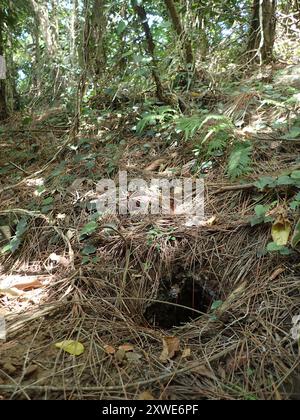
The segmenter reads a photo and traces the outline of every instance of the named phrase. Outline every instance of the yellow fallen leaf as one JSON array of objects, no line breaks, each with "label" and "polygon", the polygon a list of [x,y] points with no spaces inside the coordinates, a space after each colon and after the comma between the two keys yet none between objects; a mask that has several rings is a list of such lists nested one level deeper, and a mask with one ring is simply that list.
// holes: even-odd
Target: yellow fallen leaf
[{"label": "yellow fallen leaf", "polygon": [[84,346],[79,342],[71,340],[67,340],[59,343],[56,343],[55,346],[56,348],[61,349],[66,352],[70,354],[75,356],[79,356],[83,354],[85,350]]},{"label": "yellow fallen leaf", "polygon": [[289,221],[284,219],[281,216],[274,224],[272,228],[272,237],[274,242],[279,246],[286,246],[288,243],[291,232],[291,225]]},{"label": "yellow fallen leaf", "polygon": [[177,337],[173,336],[168,336],[170,337],[163,337],[162,342],[163,340],[163,350],[159,359],[160,361],[165,362],[173,358],[179,350],[180,346],[180,341]]},{"label": "yellow fallen leaf", "polygon": [[191,91],[190,94],[191,97],[195,98],[199,98],[203,95],[201,93],[193,91]]},{"label": "yellow fallen leaf", "polygon": [[217,217],[216,216],[212,216],[211,218],[205,221],[201,222],[200,221],[200,226],[206,227],[210,227],[214,225],[216,223],[217,219]]}]

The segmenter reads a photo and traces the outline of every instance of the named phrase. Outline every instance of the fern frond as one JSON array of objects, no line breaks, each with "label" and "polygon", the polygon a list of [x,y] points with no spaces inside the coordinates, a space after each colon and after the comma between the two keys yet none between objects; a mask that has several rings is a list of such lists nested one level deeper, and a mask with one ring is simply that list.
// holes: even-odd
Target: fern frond
[{"label": "fern frond", "polygon": [[234,129],[233,125],[232,125],[231,121],[224,117],[220,120],[221,122],[217,124],[213,127],[210,130],[204,138],[201,145],[207,144],[207,156],[210,157],[215,156],[216,152],[223,152],[227,146],[229,142],[229,140],[233,137]]},{"label": "fern frond", "polygon": [[204,130],[207,124],[209,126],[209,130],[203,141],[204,142],[209,139],[211,135],[220,131],[229,130],[233,130],[233,125],[229,118],[222,115],[217,115],[211,114],[204,117],[201,115],[194,115],[190,117],[179,118],[177,121],[176,126],[178,130],[184,132],[186,141],[194,136],[199,130]]},{"label": "fern frond", "polygon": [[229,138],[228,133],[224,132],[220,132],[212,138],[207,147],[207,156],[210,157],[214,156],[217,152],[222,152],[225,150],[228,143]]},{"label": "fern frond", "polygon": [[158,124],[161,124],[165,122],[170,121],[176,118],[177,111],[169,107],[165,106],[156,109],[152,112],[147,112],[142,115],[142,117],[137,124],[136,129],[137,134],[142,134],[145,130],[146,128],[150,126],[154,126]]},{"label": "fern frond", "polygon": [[251,171],[252,155],[252,151],[253,149],[251,143],[247,142],[240,142],[236,143],[234,148],[230,155],[229,159],[227,172],[231,179],[235,179],[241,177],[239,176],[245,175]]},{"label": "fern frond", "polygon": [[200,129],[203,122],[203,117],[199,115],[193,115],[195,116],[179,118],[176,125],[177,130],[184,132],[185,136],[185,139],[188,140],[194,136],[199,129]]}]

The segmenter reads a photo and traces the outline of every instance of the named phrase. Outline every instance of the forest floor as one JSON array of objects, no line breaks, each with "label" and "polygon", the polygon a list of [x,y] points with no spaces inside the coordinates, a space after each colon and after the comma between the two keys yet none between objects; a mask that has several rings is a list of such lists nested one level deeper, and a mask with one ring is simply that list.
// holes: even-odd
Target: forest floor
[{"label": "forest floor", "polygon": [[[278,190],[258,188],[256,183],[264,177],[285,177],[300,169],[300,130],[296,131],[294,125],[299,119],[299,89],[286,94],[286,86],[253,77],[250,81],[235,85],[236,91],[211,99],[211,113],[221,103],[236,124],[236,136],[253,144],[252,171],[237,182],[230,181],[226,175],[227,153],[212,158],[207,166],[197,165],[194,142],[186,142],[170,122],[137,135],[135,127],[141,114],[139,106],[121,102],[106,112],[97,110],[97,105],[84,117],[79,135],[74,138],[70,135],[70,117],[63,109],[53,109],[38,115],[15,115],[0,131],[0,200],[1,248],[6,247],[0,256],[0,315],[6,324],[6,340],[0,341],[0,399],[182,399],[300,399],[299,366],[299,345],[292,336],[293,320],[299,314],[300,268],[298,251],[285,254],[265,251],[271,239],[271,223],[253,223],[256,205],[275,202],[272,216],[289,218],[289,223],[295,225],[297,221],[287,210],[287,203],[293,192],[284,185]],[[141,177],[147,180],[161,176],[193,177],[205,175],[205,220],[190,226],[185,218],[172,216],[100,216],[95,212],[96,184],[104,177],[118,178],[118,170],[127,171],[130,178]],[[74,341],[67,349],[65,340]],[[80,355],[74,355],[74,344]],[[104,98],[98,98],[100,107]]]}]

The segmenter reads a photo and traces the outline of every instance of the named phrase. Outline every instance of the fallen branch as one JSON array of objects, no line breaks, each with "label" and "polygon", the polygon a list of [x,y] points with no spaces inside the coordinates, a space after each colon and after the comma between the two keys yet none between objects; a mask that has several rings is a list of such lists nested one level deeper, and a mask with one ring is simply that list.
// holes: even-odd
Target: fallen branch
[{"label": "fallen branch", "polygon": [[[170,372],[161,375],[147,380],[114,386],[108,386],[84,387],[80,388],[80,392],[104,392],[121,391],[125,389],[140,388],[140,387],[149,385],[153,383],[159,383],[164,380],[168,380],[173,379],[177,376],[187,373],[204,365],[214,362],[227,355],[238,347],[239,343],[236,343],[232,345],[211,357],[206,357],[205,360],[199,360],[183,368]],[[31,385],[25,386],[18,390],[16,389],[17,387],[13,385],[0,385],[0,390],[9,391],[14,391],[17,393],[23,392],[26,390],[30,391],[51,392],[64,392],[62,391],[75,392],[75,387],[65,386],[58,387],[52,386],[45,386]],[[43,381],[46,379],[44,378],[39,381]]]},{"label": "fallen branch", "polygon": [[[255,180],[251,183],[243,184],[239,184],[229,185],[222,187],[221,188],[214,192],[214,194],[219,194],[228,191],[234,191],[245,190],[254,189],[258,188],[253,184],[256,182],[261,178],[265,176],[270,176],[270,177],[274,176],[278,177],[288,175],[290,175],[292,172],[300,169],[300,165],[299,164],[292,167],[288,168],[287,168],[278,173],[274,172],[266,174],[260,175],[260,177]],[[214,185],[208,185],[208,187]]]},{"label": "fallen branch", "polygon": [[255,188],[254,184],[253,183],[249,184],[251,183],[247,184],[243,184],[231,185],[225,186],[216,191],[214,194],[219,194],[228,191],[232,191],[247,190]]}]

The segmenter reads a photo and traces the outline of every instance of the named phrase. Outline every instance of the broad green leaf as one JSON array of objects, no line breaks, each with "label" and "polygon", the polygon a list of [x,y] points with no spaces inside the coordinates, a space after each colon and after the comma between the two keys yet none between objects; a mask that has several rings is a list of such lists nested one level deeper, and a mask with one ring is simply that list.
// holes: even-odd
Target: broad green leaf
[{"label": "broad green leaf", "polygon": [[292,140],[298,138],[300,135],[300,127],[295,127],[291,129],[287,134],[282,137],[283,139]]},{"label": "broad green leaf", "polygon": [[251,227],[258,226],[256,225],[263,224],[265,220],[264,217],[256,217],[258,216],[251,218]]},{"label": "broad green leaf", "polygon": [[2,248],[1,253],[3,254],[7,254],[5,253],[11,252],[11,246],[12,245],[8,244]]},{"label": "broad green leaf", "polygon": [[295,211],[296,210],[298,209],[300,205],[300,201],[292,201],[290,204],[290,208]]},{"label": "broad green leaf", "polygon": [[293,171],[291,175],[291,178],[295,180],[300,180],[300,170],[296,170],[298,171]]},{"label": "broad green leaf", "polygon": [[80,234],[80,236],[90,235],[91,234],[95,232],[98,228],[98,223],[95,221],[93,221],[85,225]]},{"label": "broad green leaf", "polygon": [[48,206],[52,204],[53,204],[54,200],[54,199],[53,197],[49,197],[45,199],[42,204],[44,205],[42,206]]},{"label": "broad green leaf", "polygon": [[281,178],[280,176],[276,182],[277,185],[279,186],[290,185],[294,185],[294,181],[290,178],[292,177],[286,176],[281,176]]},{"label": "broad green leaf", "polygon": [[127,24],[123,21],[119,22],[119,23],[117,27],[117,34],[120,35],[126,30],[127,26]]},{"label": "broad green leaf", "polygon": [[257,205],[255,208],[255,212],[258,217],[263,217],[265,216],[267,211],[268,211],[268,207],[261,205]]},{"label": "broad green leaf", "polygon": [[46,190],[45,186],[39,186],[36,190],[37,197],[38,195],[39,197],[43,195],[46,191]]},{"label": "broad green leaf", "polygon": [[213,302],[212,307],[211,305],[211,310],[214,311],[218,310],[223,304],[223,301],[220,300],[218,301]]},{"label": "broad green leaf", "polygon": [[22,242],[20,237],[17,236],[11,240],[10,245],[10,250],[12,253],[16,252],[19,248]]},{"label": "broad green leaf", "polygon": [[24,234],[27,230],[28,229],[27,224],[28,222],[26,218],[22,218],[19,222],[16,228],[16,236],[20,236]]},{"label": "broad green leaf", "polygon": [[97,252],[97,248],[95,246],[91,245],[87,245],[82,251],[82,254],[85,256],[89,256],[95,254]]},{"label": "broad green leaf", "polygon": [[59,343],[56,343],[55,346],[56,348],[61,349],[66,352],[70,354],[75,356],[79,356],[83,354],[85,350],[84,346],[80,343],[81,342],[71,340],[67,340]]},{"label": "broad green leaf", "polygon": [[266,215],[268,211],[272,208],[272,205],[262,206],[264,205],[257,205],[255,208],[255,210],[256,216],[251,219],[251,225],[252,227],[263,223],[269,223],[274,221],[274,217]]},{"label": "broad green leaf", "polygon": [[86,256],[82,258],[82,265],[86,265],[90,263],[90,258],[87,256]]},{"label": "broad green leaf", "polygon": [[294,198],[294,199],[290,204],[290,208],[293,210],[297,210],[300,206],[300,193],[298,193]]},{"label": "broad green leaf", "polygon": [[263,177],[256,182],[255,182],[254,186],[261,190],[264,190],[266,187],[273,188],[276,186],[276,182],[274,178],[270,177]]},{"label": "broad green leaf", "polygon": [[277,245],[277,244],[273,242],[268,244],[267,249],[268,252],[280,252],[281,255],[290,255],[291,251],[286,247],[281,245]]}]

